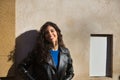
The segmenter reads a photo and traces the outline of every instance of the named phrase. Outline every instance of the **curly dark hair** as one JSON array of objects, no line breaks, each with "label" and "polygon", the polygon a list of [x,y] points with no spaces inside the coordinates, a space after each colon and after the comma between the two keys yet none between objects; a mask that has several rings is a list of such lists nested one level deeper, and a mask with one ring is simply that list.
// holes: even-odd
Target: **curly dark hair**
[{"label": "curly dark hair", "polygon": [[51,48],[51,43],[49,42],[45,39],[45,35],[46,33],[45,32],[48,26],[52,26],[56,31],[58,36],[58,46],[61,47],[65,47],[62,36],[61,31],[58,26],[54,23],[49,21],[50,22],[46,22],[40,29],[37,40],[36,49],[35,51],[38,53],[39,57],[41,60],[45,60],[46,62],[47,57],[49,57],[50,56],[49,51]]}]

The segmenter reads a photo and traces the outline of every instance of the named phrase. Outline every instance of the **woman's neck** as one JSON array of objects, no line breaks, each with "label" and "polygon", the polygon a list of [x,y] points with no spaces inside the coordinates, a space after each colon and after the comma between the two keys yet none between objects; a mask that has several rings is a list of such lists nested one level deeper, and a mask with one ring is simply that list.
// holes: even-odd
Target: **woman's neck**
[{"label": "woman's neck", "polygon": [[52,49],[53,50],[58,50],[58,43],[54,43]]},{"label": "woman's neck", "polygon": [[52,50],[58,50],[58,45],[56,45],[52,47]]}]

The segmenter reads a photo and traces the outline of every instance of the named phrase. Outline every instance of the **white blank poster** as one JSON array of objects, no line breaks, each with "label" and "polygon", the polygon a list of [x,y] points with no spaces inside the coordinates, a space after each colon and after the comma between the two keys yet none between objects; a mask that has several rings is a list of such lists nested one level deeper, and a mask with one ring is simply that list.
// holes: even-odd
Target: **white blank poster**
[{"label": "white blank poster", "polygon": [[92,76],[106,76],[106,65],[107,51],[107,37],[97,37],[91,36],[90,41],[90,64],[89,75]]}]

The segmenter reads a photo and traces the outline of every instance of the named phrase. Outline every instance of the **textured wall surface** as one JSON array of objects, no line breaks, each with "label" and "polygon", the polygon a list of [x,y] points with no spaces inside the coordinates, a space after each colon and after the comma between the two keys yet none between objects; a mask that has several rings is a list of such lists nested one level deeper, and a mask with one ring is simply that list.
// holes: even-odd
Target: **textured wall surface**
[{"label": "textured wall surface", "polygon": [[8,57],[13,49],[14,49],[15,37],[15,0],[0,0],[0,77],[4,77],[7,76],[8,71],[12,64],[12,62],[7,60],[10,58]]},{"label": "textured wall surface", "polygon": [[[75,75],[74,80],[119,80],[120,72],[120,55],[119,51],[120,45],[120,19],[120,4],[119,6],[120,0],[42,0],[44,1],[38,0],[16,0],[16,36],[17,36],[24,32],[28,30],[34,29],[38,29],[47,21],[52,21],[58,24],[58,25],[61,29],[63,34],[64,40],[68,48],[70,49],[73,60]],[[113,34],[113,76],[112,78],[102,77],[93,78],[89,77],[89,63],[90,45],[90,34]]]},{"label": "textured wall surface", "polygon": [[[73,63],[75,72],[75,76],[74,76],[73,80],[119,80],[120,72],[120,55],[119,51],[120,45],[120,19],[120,4],[119,6],[120,0],[16,0],[16,26],[16,38],[20,37],[19,36],[27,31],[33,30],[35,29],[39,30],[40,27],[47,21],[52,21],[58,24],[58,25],[62,31],[64,39],[65,42],[67,47],[69,48],[73,59]],[[97,77],[91,78],[89,75],[89,64],[90,44],[90,34],[113,34],[113,74],[112,78],[106,77]],[[28,41],[27,39],[26,43]]]}]

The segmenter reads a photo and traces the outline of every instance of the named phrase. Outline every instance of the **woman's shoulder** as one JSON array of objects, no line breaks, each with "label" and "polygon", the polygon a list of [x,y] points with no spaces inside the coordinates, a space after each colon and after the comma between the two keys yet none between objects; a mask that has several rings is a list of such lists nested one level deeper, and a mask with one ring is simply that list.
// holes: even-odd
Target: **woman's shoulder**
[{"label": "woman's shoulder", "polygon": [[65,47],[60,47],[60,51],[62,51],[64,53],[69,53],[69,49]]}]

